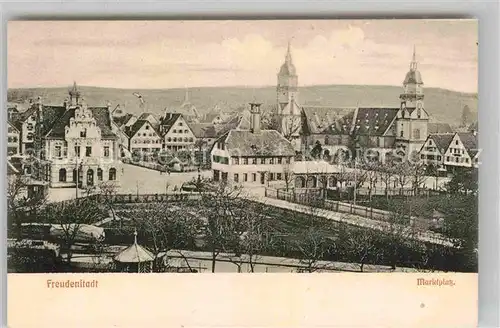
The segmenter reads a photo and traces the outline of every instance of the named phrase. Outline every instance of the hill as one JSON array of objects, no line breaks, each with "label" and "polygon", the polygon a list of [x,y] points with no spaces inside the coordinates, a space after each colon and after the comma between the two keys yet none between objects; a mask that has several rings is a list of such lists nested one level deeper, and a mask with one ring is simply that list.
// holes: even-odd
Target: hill
[{"label": "hill", "polygon": [[[160,115],[164,112],[165,108],[176,109],[183,103],[185,95],[185,89],[119,89],[83,86],[80,89],[87,103],[94,106],[104,106],[109,100],[114,108],[118,103],[127,112],[134,114],[146,111]],[[344,85],[300,86],[300,104],[307,105],[336,106],[371,106],[376,107],[383,106],[398,107],[401,87],[390,86]],[[264,104],[273,104],[276,100],[275,87],[203,87],[189,89],[189,100],[198,110],[202,114],[208,112],[216,106],[224,110],[236,110],[250,101],[258,101]],[[473,117],[477,118],[477,94],[470,94],[435,88],[425,88],[425,99],[426,109],[435,121],[456,124],[460,122],[463,106],[469,105]],[[53,105],[62,104],[68,93],[68,88],[34,88],[30,89],[8,89],[8,102],[25,102],[30,98],[35,99],[40,95],[44,103]],[[140,103],[134,92],[141,94],[145,101],[144,109],[139,108]]]}]

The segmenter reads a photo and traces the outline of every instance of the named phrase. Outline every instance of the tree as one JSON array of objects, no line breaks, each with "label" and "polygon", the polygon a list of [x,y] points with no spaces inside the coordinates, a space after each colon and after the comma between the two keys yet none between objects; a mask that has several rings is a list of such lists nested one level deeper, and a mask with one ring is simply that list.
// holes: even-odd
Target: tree
[{"label": "tree", "polygon": [[457,168],[454,172],[451,179],[445,186],[446,190],[451,193],[456,194],[463,194],[467,195],[468,193],[477,194],[478,188],[478,173],[477,169],[463,168]]},{"label": "tree", "polygon": [[193,247],[196,237],[202,230],[202,222],[197,218],[188,215],[186,211],[181,207],[174,212],[169,204],[161,202],[146,203],[140,210],[129,213],[137,225],[140,233],[146,238],[154,257],[154,262],[153,271],[158,272],[164,271],[165,267],[158,260],[161,253],[165,254],[169,251],[175,249],[177,253],[183,257],[188,268],[192,270],[188,260],[180,250]]},{"label": "tree", "polygon": [[384,193],[387,199],[389,201],[389,197],[390,185],[395,174],[395,171],[393,165],[387,163],[383,163],[379,168],[378,172],[378,176],[380,180],[384,185]]},{"label": "tree", "polygon": [[408,172],[411,176],[411,181],[413,193],[413,195],[418,195],[418,192],[420,187],[426,180],[427,179],[426,174],[426,164],[419,158],[415,158],[414,160],[409,163]]},{"label": "tree", "polygon": [[320,159],[322,155],[322,147],[320,142],[318,141],[317,140],[310,154],[312,158],[316,159]]},{"label": "tree", "polygon": [[305,271],[311,273],[322,269],[326,269],[328,266],[320,262],[335,249],[335,244],[320,227],[315,227],[311,226],[301,231],[298,238],[293,242],[293,246],[296,251],[298,251],[300,258],[300,263],[305,266]]},{"label": "tree", "polygon": [[227,239],[225,247],[227,251],[233,252],[235,256],[230,258],[230,261],[238,266],[238,272],[241,272],[242,264],[248,263],[249,267],[249,271],[253,273],[255,268],[255,262],[262,251],[266,249],[267,243],[267,236],[268,228],[266,224],[263,205],[255,202],[248,205],[233,221],[233,229]]},{"label": "tree", "polygon": [[[117,192],[117,188],[116,184],[113,183],[108,181],[109,182],[103,182],[99,184],[99,194],[98,194],[100,199],[103,203],[108,209],[110,213],[113,220],[115,222],[117,218],[115,209],[114,205]],[[120,228],[122,228],[122,220],[120,220]]]},{"label": "tree", "polygon": [[83,225],[90,225],[98,220],[102,217],[102,213],[94,200],[87,198],[84,198],[71,201],[50,204],[45,207],[41,216],[45,222],[58,225],[62,231],[61,242],[61,247],[67,254],[67,260],[68,264],[71,263],[72,254],[72,248]]},{"label": "tree", "polygon": [[468,105],[465,105],[462,110],[461,121],[461,127],[467,127],[470,123],[472,116],[471,110],[470,109]]},{"label": "tree", "polygon": [[299,134],[302,127],[302,123],[301,119],[296,117],[292,115],[283,117],[276,111],[272,111],[263,117],[262,122],[267,125],[270,129],[278,131],[289,141],[291,141],[296,138]]},{"label": "tree", "polygon": [[212,258],[212,271],[214,274],[215,270],[217,257],[221,251],[224,251],[228,240],[233,236],[234,220],[241,211],[238,210],[245,207],[240,197],[242,190],[239,186],[232,187],[224,181],[221,181],[214,192],[202,192],[202,201],[204,206],[203,210],[203,214],[205,218],[205,240],[211,252]]},{"label": "tree", "polygon": [[376,263],[382,255],[377,244],[378,239],[378,235],[373,229],[361,229],[344,224],[340,224],[338,234],[338,243],[342,249],[347,258],[351,258],[357,262],[360,268],[360,272],[364,272],[364,265],[371,262]]},{"label": "tree", "polygon": [[394,166],[394,176],[399,186],[399,194],[403,196],[403,191],[406,185],[410,182],[411,175],[411,169],[409,163],[405,161],[398,163]]},{"label": "tree", "polygon": [[291,164],[289,163],[285,164],[284,163],[283,172],[283,178],[285,185],[286,192],[289,192],[290,189],[293,189],[294,183],[294,176],[293,172],[291,168]]},{"label": "tree", "polygon": [[26,220],[29,215],[36,216],[37,213],[47,201],[47,194],[43,192],[34,193],[30,195],[27,191],[28,187],[29,178],[17,174],[15,175],[9,175],[7,189],[7,199],[8,211],[7,215],[8,221],[8,230],[13,229],[15,230],[15,234],[19,239],[21,235],[21,224],[23,220]]},{"label": "tree", "polygon": [[366,176],[366,178],[365,178],[368,183],[369,197],[369,201],[371,205],[373,190],[373,189],[376,185],[377,179],[379,175],[378,171],[380,167],[378,162],[368,162],[363,165],[363,166]]}]

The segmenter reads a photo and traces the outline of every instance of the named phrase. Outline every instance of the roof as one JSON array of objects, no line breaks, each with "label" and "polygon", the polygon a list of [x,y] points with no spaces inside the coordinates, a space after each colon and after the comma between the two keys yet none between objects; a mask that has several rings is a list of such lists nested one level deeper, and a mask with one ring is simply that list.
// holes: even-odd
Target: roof
[{"label": "roof", "polygon": [[422,80],[420,72],[417,70],[410,70],[406,75],[405,79],[403,83],[404,84],[412,83],[417,84],[423,84],[423,80]]},{"label": "roof", "polygon": [[383,136],[385,132],[389,127],[398,113],[399,108],[359,108],[357,112],[356,120],[354,122],[354,132],[358,135]]},{"label": "roof", "polygon": [[446,123],[428,123],[428,134],[433,134],[448,133],[452,133],[454,132],[451,127],[450,124]]},{"label": "roof", "polygon": [[[97,126],[101,129],[101,137],[107,138],[116,137],[111,128],[111,119],[109,113],[108,107],[90,107],[87,109],[91,110],[93,116],[96,121]],[[75,108],[70,108],[61,114],[59,118],[55,122],[46,133],[46,137],[55,138],[61,138],[65,136],[65,127],[69,125],[70,119],[75,116]]]},{"label": "roof", "polygon": [[475,134],[471,132],[459,132],[457,133],[464,146],[467,150],[470,156],[473,157],[477,154],[478,150],[478,141],[477,134]]},{"label": "roof", "polygon": [[329,128],[333,125],[335,125],[335,131],[340,134],[348,134],[352,123],[352,118],[356,109],[352,107],[350,108],[320,107],[315,106],[313,107],[303,107],[303,113],[305,117],[304,128],[305,133],[314,134],[330,133],[334,132]]},{"label": "roof", "polygon": [[150,262],[154,260],[154,255],[143,247],[134,242],[133,244],[117,254],[114,258],[115,261],[123,263],[131,263]]},{"label": "roof", "polygon": [[292,171],[294,174],[317,173],[336,173],[340,172],[339,166],[335,166],[325,161],[295,161],[292,167]]},{"label": "roof", "polygon": [[294,148],[290,142],[275,130],[262,130],[258,133],[254,133],[248,130],[236,130],[234,129],[229,131],[227,135],[223,137],[228,151],[231,156],[241,156],[245,157],[252,156],[294,156],[295,152]]},{"label": "roof", "polygon": [[432,139],[439,151],[444,154],[448,148],[452,140],[453,140],[454,134],[448,133],[444,133],[442,134],[430,134],[428,138]]},{"label": "roof", "polygon": [[161,133],[156,129],[155,125],[150,122],[149,120],[145,119],[139,119],[129,128],[131,129],[126,130],[126,133],[130,138],[134,136],[145,124],[149,124],[153,129],[157,135],[161,136]]},{"label": "roof", "polygon": [[181,116],[182,118],[182,114],[178,113],[166,113],[165,116],[160,119],[160,125],[163,126],[164,130],[163,130],[165,134],[169,132],[170,129]]},{"label": "roof", "polygon": [[18,132],[20,132],[22,128],[21,123],[22,122],[10,120],[8,119],[7,121],[9,125],[10,125],[15,128]]},{"label": "roof", "polygon": [[133,115],[129,113],[123,116],[117,116],[113,117],[113,121],[120,127],[128,122]]},{"label": "roof", "polygon": [[19,174],[20,172],[20,170],[13,165],[10,160],[7,160],[8,167],[7,172],[8,175],[15,174]]},{"label": "roof", "polygon": [[189,125],[192,131],[196,138],[216,138],[217,136],[217,131],[214,124],[208,123],[190,123]]},{"label": "roof", "polygon": [[282,65],[279,72],[279,75],[296,75],[296,69],[294,65],[290,62],[286,62],[282,64]]}]

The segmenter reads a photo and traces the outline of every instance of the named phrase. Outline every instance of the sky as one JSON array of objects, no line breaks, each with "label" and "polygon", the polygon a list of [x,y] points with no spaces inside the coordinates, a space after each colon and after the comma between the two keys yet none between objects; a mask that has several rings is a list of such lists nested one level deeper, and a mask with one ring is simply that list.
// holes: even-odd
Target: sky
[{"label": "sky", "polygon": [[76,81],[80,85],[122,88],[157,89],[212,86],[263,86],[276,85],[278,71],[284,60],[288,40],[291,44],[293,62],[296,67],[300,85],[349,84],[372,85],[401,85],[409,66],[414,46],[419,69],[426,87],[436,87],[465,92],[477,92],[478,57],[478,41],[477,21],[473,20],[266,20],[241,21],[11,21],[8,25],[8,88],[37,87],[66,87]]}]

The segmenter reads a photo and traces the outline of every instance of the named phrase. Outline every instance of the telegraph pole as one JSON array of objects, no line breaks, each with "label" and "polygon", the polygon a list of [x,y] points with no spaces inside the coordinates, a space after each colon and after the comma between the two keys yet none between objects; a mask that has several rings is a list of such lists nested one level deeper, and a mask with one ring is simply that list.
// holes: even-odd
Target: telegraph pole
[{"label": "telegraph pole", "polygon": [[356,165],[357,160],[355,157],[354,162],[354,190],[353,201],[353,205],[356,205],[356,201],[357,187],[357,181],[356,183],[357,178]]}]

